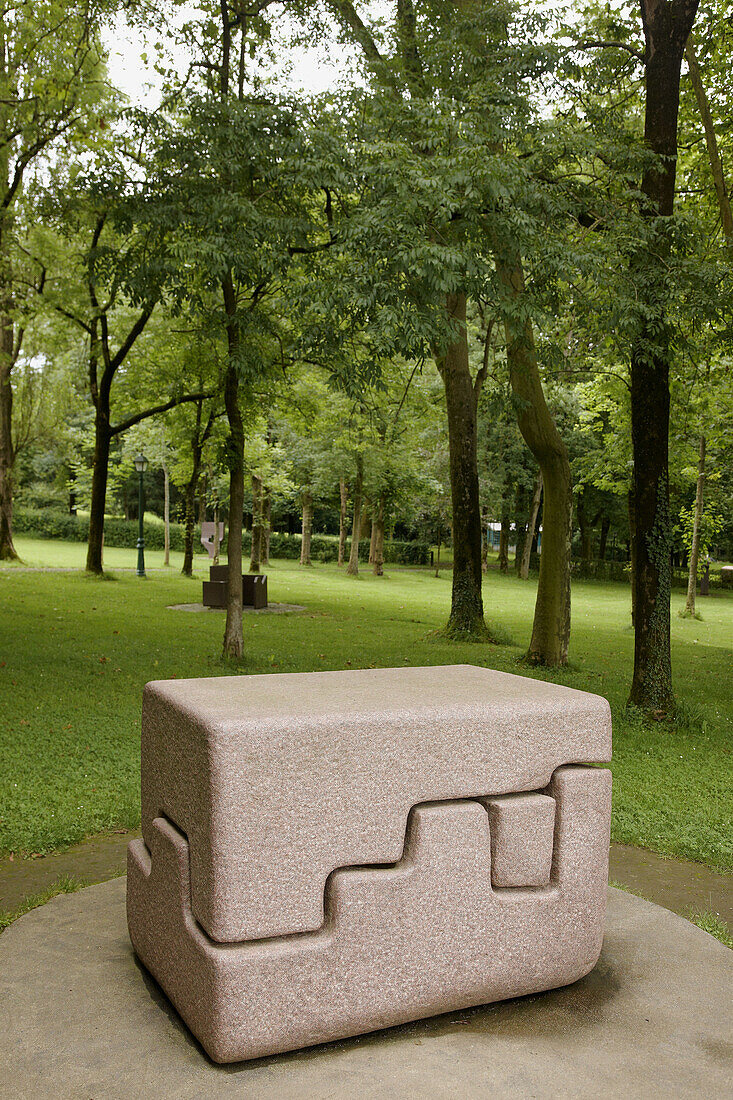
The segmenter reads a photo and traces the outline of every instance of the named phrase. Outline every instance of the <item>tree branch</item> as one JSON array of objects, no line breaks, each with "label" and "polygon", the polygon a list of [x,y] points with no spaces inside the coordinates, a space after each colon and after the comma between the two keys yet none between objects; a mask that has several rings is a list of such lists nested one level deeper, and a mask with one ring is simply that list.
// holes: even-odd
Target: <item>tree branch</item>
[{"label": "tree branch", "polygon": [[622,42],[607,40],[585,40],[573,44],[571,49],[576,50],[603,49],[617,49],[625,52],[632,56],[644,65],[646,64],[646,57],[645,52],[641,51],[634,47]]},{"label": "tree branch", "polygon": [[163,404],[155,406],[134,415],[114,426],[110,426],[110,435],[115,436],[122,433],[143,420],[165,412],[184,403],[204,400],[214,396],[213,392],[208,393],[199,393],[186,395],[178,398],[174,398]]}]

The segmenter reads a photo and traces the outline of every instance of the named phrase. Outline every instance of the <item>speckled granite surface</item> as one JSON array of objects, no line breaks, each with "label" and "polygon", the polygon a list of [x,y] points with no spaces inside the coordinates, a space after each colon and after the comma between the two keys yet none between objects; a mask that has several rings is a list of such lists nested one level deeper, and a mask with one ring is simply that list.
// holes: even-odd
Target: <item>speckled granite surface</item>
[{"label": "speckled granite surface", "polygon": [[610,823],[610,772],[574,765],[610,757],[610,720],[607,702],[585,693],[470,666],[383,670],[155,683],[146,689],[143,737],[143,839],[130,844],[128,863],[128,922],[134,948],[213,1059],[226,1063],[329,1041],[426,1016],[563,985],[587,974],[598,959],[603,937]]},{"label": "speckled granite surface", "polygon": [[324,887],[329,874],[340,867],[393,862],[401,857],[409,811],[420,802],[543,790],[558,765],[609,761],[611,749],[610,711],[606,700],[577,690],[473,666],[447,666],[165,681],[149,684],[144,695],[142,749],[142,832],[150,847],[154,818],[165,816],[189,839],[192,913],[209,936],[218,942],[238,942],[319,929],[323,922]]}]

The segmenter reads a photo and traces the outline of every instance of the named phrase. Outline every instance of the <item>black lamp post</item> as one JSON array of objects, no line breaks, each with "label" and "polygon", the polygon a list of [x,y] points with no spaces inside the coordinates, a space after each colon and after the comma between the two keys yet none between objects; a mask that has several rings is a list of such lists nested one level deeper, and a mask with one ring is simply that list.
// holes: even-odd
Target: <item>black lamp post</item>
[{"label": "black lamp post", "polygon": [[141,451],[134,459],[135,467],[139,475],[139,529],[137,545],[138,556],[137,557],[137,577],[146,577],[145,571],[144,550],[144,529],[143,525],[144,517],[144,502],[143,475],[149,464],[147,459]]}]

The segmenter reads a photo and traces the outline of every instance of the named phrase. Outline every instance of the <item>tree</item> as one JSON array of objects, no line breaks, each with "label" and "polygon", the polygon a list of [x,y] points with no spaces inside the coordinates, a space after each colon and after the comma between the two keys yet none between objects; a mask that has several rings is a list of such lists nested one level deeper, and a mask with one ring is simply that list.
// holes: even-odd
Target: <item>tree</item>
[{"label": "tree", "polygon": [[[141,227],[134,219],[139,210],[135,196],[84,193],[80,186],[72,201],[64,207],[60,224],[69,240],[46,235],[43,262],[48,266],[43,295],[58,313],[76,326],[86,339],[88,393],[94,409],[94,453],[86,568],[89,573],[103,573],[103,541],[111,446],[114,440],[135,425],[181,404],[207,396],[182,392],[175,345],[168,329],[142,341],[162,293],[162,274],[159,261],[163,246],[158,228]],[[113,395],[120,378],[125,410],[116,424],[113,420]],[[143,372],[134,388],[129,385],[129,366],[134,351]],[[150,397],[150,405],[135,409],[140,394]],[[161,402],[159,395],[164,386],[172,395]],[[126,233],[121,234],[118,218],[124,222]]]},{"label": "tree", "polygon": [[16,277],[19,260],[19,236],[22,232],[22,205],[27,178],[44,167],[59,145],[90,144],[105,124],[100,114],[103,69],[99,32],[101,22],[119,5],[92,0],[38,0],[32,4],[7,5],[0,15],[0,559],[16,558],[12,535],[13,463],[12,414],[13,392],[10,378],[21,351],[25,328],[20,312],[24,292]]},{"label": "tree", "polygon": [[[442,291],[445,330],[431,344],[445,387],[451,459],[454,557],[453,588],[448,634],[486,638],[481,589],[481,528],[476,451],[476,404],[486,373],[484,364],[472,368],[468,334],[471,322],[469,304],[490,306],[494,320],[505,327],[510,376],[522,433],[545,473],[546,522],[550,552],[543,562],[529,659],[559,665],[566,661],[570,621],[570,547],[572,531],[572,492],[568,458],[544,397],[532,330],[533,310],[544,278],[539,260],[533,257],[539,276],[528,294],[522,259],[527,236],[537,245],[539,232],[527,233],[527,226],[537,222],[537,213],[552,205],[557,216],[562,189],[553,179],[553,199],[542,195],[545,162],[534,176],[532,108],[525,90],[551,60],[540,60],[535,43],[525,50],[518,22],[507,7],[488,8],[472,2],[456,5],[396,4],[391,38],[393,54],[385,53],[352,4],[339,1],[329,5],[346,32],[360,46],[382,92],[390,130],[404,136],[401,157],[410,181],[400,191],[397,173],[388,174],[396,142],[380,144],[379,195],[384,209],[382,178],[387,175],[412,236],[403,256],[415,288],[422,278],[436,303]],[[557,272],[560,256],[549,247],[542,257]],[[414,235],[421,215],[425,242],[422,250]],[[392,231],[385,236],[395,252],[397,238]],[[520,157],[515,139],[524,133]]]},{"label": "tree", "polygon": [[208,18],[191,33],[200,36],[195,64],[203,73],[203,89],[177,104],[177,114],[161,119],[155,170],[147,177],[152,220],[167,218],[175,236],[174,251],[182,262],[177,294],[197,311],[203,328],[223,334],[227,349],[223,396],[228,424],[227,461],[230,475],[228,563],[229,573],[227,613],[223,648],[224,656],[238,659],[243,655],[241,565],[245,432],[243,404],[254,399],[255,383],[289,364],[292,335],[288,327],[292,306],[291,269],[307,265],[308,257],[330,246],[328,220],[318,207],[330,207],[331,172],[326,162],[336,146],[319,142],[317,127],[291,104],[258,93],[252,94],[247,62],[270,33],[264,18],[269,3],[235,4],[226,1],[204,5]]},{"label": "tree", "polygon": [[670,630],[671,555],[671,521],[669,509],[669,381],[672,338],[667,311],[666,260],[671,248],[670,228],[674,209],[681,65],[698,6],[698,0],[640,0],[646,48],[644,141],[656,157],[641,178],[642,213],[648,223],[648,239],[636,264],[643,265],[643,275],[635,280],[642,289],[639,329],[631,354],[631,411],[634,464],[633,478],[635,542],[635,650],[630,702],[646,710],[665,714],[673,709]]}]

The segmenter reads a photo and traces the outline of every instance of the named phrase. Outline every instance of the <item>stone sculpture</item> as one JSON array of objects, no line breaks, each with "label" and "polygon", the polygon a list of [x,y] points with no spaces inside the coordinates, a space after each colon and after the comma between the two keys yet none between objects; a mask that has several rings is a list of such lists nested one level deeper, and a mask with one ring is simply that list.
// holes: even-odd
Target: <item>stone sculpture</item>
[{"label": "stone sculpture", "polygon": [[217,536],[217,522],[203,521],[201,524],[201,535],[200,540],[202,545],[211,559],[217,559],[220,547],[223,542],[225,533],[225,525],[222,521],[218,525],[218,539]]},{"label": "stone sculpture", "polygon": [[589,765],[610,760],[611,715],[606,700],[583,692],[470,665],[167,681],[148,684],[144,694],[142,756],[142,839],[131,842],[128,855],[128,925],[135,950],[213,1059],[223,1062],[252,1058],[370,1031],[430,1015],[548,989],[577,980],[591,970],[600,954],[605,910],[610,820],[610,772]]}]

